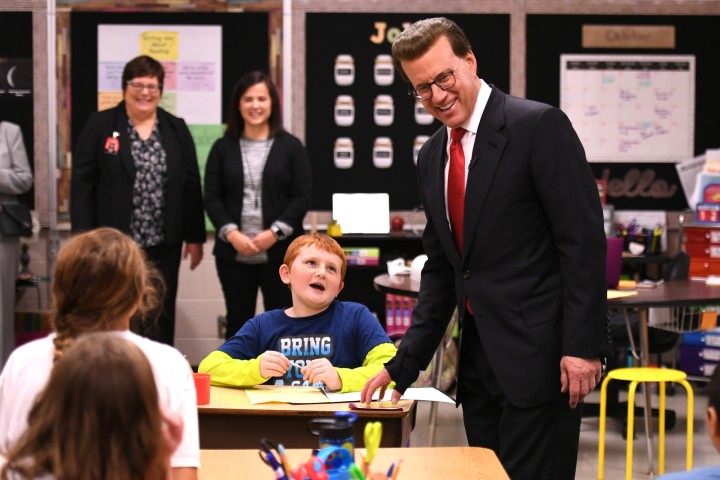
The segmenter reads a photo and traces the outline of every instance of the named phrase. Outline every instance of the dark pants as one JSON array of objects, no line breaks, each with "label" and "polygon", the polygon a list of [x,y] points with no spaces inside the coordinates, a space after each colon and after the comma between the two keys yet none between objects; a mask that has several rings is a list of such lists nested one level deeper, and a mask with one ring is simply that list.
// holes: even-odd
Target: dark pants
[{"label": "dark pants", "polygon": [[279,268],[282,262],[271,262],[263,264],[250,265],[227,261],[216,257],[216,268],[223,292],[227,311],[227,325],[226,338],[230,338],[250,319],[255,316],[256,309],[258,288],[262,290],[265,311],[270,310],[291,307],[292,301],[289,286],[284,284],[279,277]]},{"label": "dark pants", "polygon": [[[567,394],[559,395],[557,399],[528,408],[518,408],[509,403],[490,368],[473,322],[469,321],[463,323],[462,354],[462,377],[460,381],[464,422],[469,445],[489,448],[495,451],[508,474],[514,480],[570,480],[575,479],[582,405],[573,410],[569,407]],[[560,374],[558,360],[558,379]]]},{"label": "dark pants", "polygon": [[148,259],[160,273],[165,283],[165,293],[163,301],[163,309],[156,322],[145,323],[139,326],[139,333],[149,338],[172,346],[174,342],[176,299],[178,284],[178,277],[182,251],[182,244],[178,245],[163,245],[145,248],[144,250]]}]

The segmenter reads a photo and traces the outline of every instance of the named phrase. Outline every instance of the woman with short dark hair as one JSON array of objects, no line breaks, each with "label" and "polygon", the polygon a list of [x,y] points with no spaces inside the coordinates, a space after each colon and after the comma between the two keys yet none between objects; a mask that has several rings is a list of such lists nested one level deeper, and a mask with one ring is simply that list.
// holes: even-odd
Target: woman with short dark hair
[{"label": "woman with short dark hair", "polygon": [[175,307],[180,259],[190,257],[190,270],[194,269],[202,260],[202,245],[206,237],[199,170],[194,142],[185,121],[158,107],[163,90],[164,72],[162,65],[151,57],[143,55],[135,58],[126,64],[122,76],[123,101],[113,108],[93,114],[78,139],[73,158],[70,207],[72,229],[74,233],[102,226],[114,227],[130,235],[145,251],[150,260],[162,274],[166,287],[163,312],[155,328],[142,332],[147,336],[170,345],[174,343]]}]

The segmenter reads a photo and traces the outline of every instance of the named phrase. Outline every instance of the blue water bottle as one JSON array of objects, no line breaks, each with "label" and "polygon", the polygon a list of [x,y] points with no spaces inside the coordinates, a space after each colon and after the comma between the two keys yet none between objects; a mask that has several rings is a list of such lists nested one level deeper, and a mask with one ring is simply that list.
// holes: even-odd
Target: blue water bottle
[{"label": "blue water bottle", "polygon": [[311,420],[308,424],[308,430],[311,434],[319,436],[319,448],[321,449],[330,446],[342,447],[348,450],[353,458],[355,442],[352,425],[357,419],[357,415],[352,412],[335,412],[334,418],[319,418]]}]

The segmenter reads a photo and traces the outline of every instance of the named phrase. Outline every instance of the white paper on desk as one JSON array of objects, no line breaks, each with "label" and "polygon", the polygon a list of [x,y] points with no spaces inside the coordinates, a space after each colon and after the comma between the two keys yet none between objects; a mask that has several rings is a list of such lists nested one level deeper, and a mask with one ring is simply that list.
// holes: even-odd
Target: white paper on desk
[{"label": "white paper on desk", "polygon": [[[455,404],[455,400],[439,390],[431,387],[415,388],[407,388],[401,399],[404,400],[431,401]],[[332,403],[347,402],[359,402],[361,398],[361,392],[336,393],[326,392],[326,394]],[[393,390],[389,388],[382,399],[384,401],[390,401]],[[374,401],[379,400],[379,393],[377,390],[372,397]]]},{"label": "white paper on desk", "polygon": [[259,385],[245,390],[248,399],[251,405],[266,403],[308,404],[328,403],[324,389],[319,387],[285,386],[263,385]]},{"label": "white paper on desk", "polygon": [[638,292],[636,290],[630,291],[626,290],[622,291],[618,290],[607,290],[607,300],[611,300],[612,299],[638,295]]},{"label": "white paper on desk", "polygon": [[406,399],[420,401],[430,401],[455,404],[455,400],[443,392],[433,387],[425,387],[421,388],[408,388],[401,398]]},{"label": "white paper on desk", "polygon": [[387,261],[387,269],[389,275],[410,275],[411,268],[406,265],[405,260],[401,258],[398,258],[393,260]]}]

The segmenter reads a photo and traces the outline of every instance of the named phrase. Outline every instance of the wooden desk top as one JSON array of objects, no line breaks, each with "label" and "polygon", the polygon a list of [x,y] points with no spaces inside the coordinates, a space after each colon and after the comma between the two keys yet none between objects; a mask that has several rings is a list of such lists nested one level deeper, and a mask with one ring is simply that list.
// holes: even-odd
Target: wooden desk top
[{"label": "wooden desk top", "polygon": [[[349,403],[297,404],[280,404],[268,403],[251,405],[244,389],[223,387],[211,386],[210,404],[197,406],[200,414],[263,415],[288,416],[331,416],[337,411],[349,411]],[[398,405],[403,407],[403,411],[371,411],[363,410],[353,411],[360,417],[386,418],[405,417],[412,411],[415,405],[415,400],[401,400]]]},{"label": "wooden desk top", "polygon": [[[493,450],[476,447],[431,447],[429,448],[383,448],[379,449],[372,464],[372,470],[385,473],[393,462],[397,463],[399,459],[403,460],[397,480],[449,479],[469,478],[495,480],[510,480]],[[259,480],[270,480],[274,478],[271,469],[259,459],[258,450],[201,450],[201,466],[199,473],[199,480],[234,480],[240,477]],[[289,463],[293,469],[310,458],[311,451],[306,449],[287,449]]]}]

